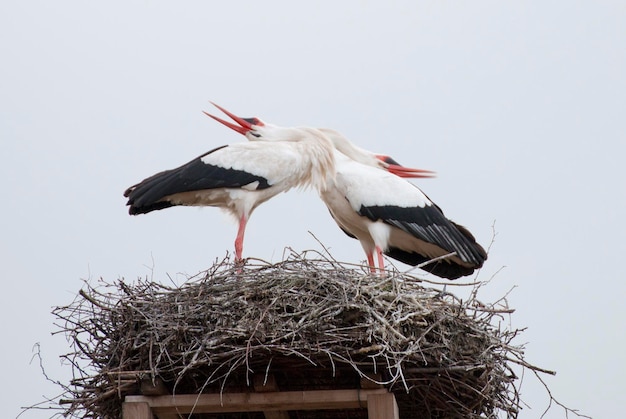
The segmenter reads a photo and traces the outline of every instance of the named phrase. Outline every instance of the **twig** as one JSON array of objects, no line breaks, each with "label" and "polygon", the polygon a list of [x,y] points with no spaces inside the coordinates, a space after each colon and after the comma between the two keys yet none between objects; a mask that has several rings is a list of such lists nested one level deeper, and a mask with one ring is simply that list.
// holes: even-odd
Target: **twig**
[{"label": "twig", "polygon": [[512,342],[524,329],[500,330],[501,317],[512,313],[505,296],[494,303],[484,304],[478,300],[478,291],[485,283],[477,280],[459,285],[472,287],[469,300],[464,301],[453,294],[425,287],[437,283],[394,270],[385,280],[372,275],[362,265],[339,263],[322,244],[323,253],[313,250],[298,253],[289,248],[285,260],[274,264],[250,257],[244,266],[234,266],[228,256],[180,285],[165,286],[148,279],[140,279],[132,283],[99,281],[97,286],[87,283],[70,305],[56,308],[57,325],[69,340],[73,351],[63,356],[71,365],[75,375],[71,383],[63,388],[64,415],[71,417],[119,417],[123,396],[135,389],[135,378],[145,375],[161,378],[172,394],[211,392],[223,393],[250,386],[250,371],[263,371],[285,381],[281,389],[297,378],[302,387],[314,383],[331,387],[342,380],[344,386],[361,378],[370,379],[372,370],[382,375],[375,382],[394,391],[402,409],[437,413],[438,417],[461,417],[473,419],[502,415],[515,419],[522,404],[511,367],[518,365],[537,374],[549,374],[553,371],[534,366],[525,360],[522,347]]}]

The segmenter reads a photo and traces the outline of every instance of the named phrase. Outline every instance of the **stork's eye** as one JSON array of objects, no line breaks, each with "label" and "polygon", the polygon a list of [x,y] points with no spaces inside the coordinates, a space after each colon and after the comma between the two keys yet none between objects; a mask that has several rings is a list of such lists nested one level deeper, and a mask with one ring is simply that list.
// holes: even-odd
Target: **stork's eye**
[{"label": "stork's eye", "polygon": [[255,132],[251,131],[249,133],[254,136],[258,138],[262,136],[261,135]]},{"label": "stork's eye", "polygon": [[264,124],[256,117],[252,117],[248,118],[241,118],[252,125],[254,125],[263,126]]}]

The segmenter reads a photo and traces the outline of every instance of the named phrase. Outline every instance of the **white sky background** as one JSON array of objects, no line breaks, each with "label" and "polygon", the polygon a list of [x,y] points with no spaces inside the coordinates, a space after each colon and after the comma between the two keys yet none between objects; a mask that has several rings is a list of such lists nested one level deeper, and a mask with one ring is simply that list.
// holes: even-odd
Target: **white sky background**
[{"label": "white sky background", "polygon": [[[484,246],[490,243],[494,220],[497,238],[481,276],[484,280],[506,265],[481,297],[492,302],[516,285],[508,300],[515,309],[511,326],[529,328],[516,342],[527,343],[527,361],[559,373],[545,379],[558,401],[594,417],[615,417],[623,408],[626,345],[623,272],[626,198],[624,159],[626,155],[626,7],[624,2],[538,1],[520,2],[374,1],[312,2],[136,2],[8,1],[0,3],[0,177],[3,181],[0,249],[2,364],[0,403],[6,417],[15,417],[22,407],[58,393],[57,387],[45,381],[36,362],[30,363],[33,345],[39,341],[48,375],[67,382],[70,367],[61,365],[58,356],[71,350],[62,336],[55,336],[51,308],[70,303],[85,279],[151,276],[163,283],[199,272],[232,249],[237,225],[217,209],[176,208],[136,217],[128,217],[123,190],[155,172],[179,165],[216,146],[245,140],[202,114],[212,100],[242,116],[257,116],[280,125],[307,125],[337,128],[364,148],[394,156],[405,165],[437,170],[439,178],[417,182],[451,219],[467,226]],[[339,231],[314,192],[283,194],[257,209],[250,222],[243,255],[279,262],[285,248],[322,249],[308,232],[313,232],[339,261],[363,261],[362,248]],[[548,396],[532,374],[525,375],[521,398],[531,405],[519,417],[536,419],[548,404]],[[51,412],[30,411],[23,418],[47,418]],[[557,406],[546,417],[566,417]]]}]

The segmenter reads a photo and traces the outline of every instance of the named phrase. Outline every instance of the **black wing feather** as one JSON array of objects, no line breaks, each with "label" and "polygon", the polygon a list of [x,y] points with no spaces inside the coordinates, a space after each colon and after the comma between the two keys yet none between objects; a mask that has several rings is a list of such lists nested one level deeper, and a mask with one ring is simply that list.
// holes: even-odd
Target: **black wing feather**
[{"label": "black wing feather", "polygon": [[[449,252],[456,252],[458,257],[465,262],[471,264],[476,268],[481,267],[487,257],[486,253],[467,229],[447,219],[437,205],[427,205],[423,208],[419,207],[377,206],[361,207],[359,214],[367,217],[373,221],[381,220],[386,223],[402,230],[425,242],[434,244]],[[397,249],[393,250],[389,249],[390,256],[409,264],[416,265],[427,260],[424,255],[410,254],[415,256],[409,257],[409,253]]]},{"label": "black wing feather", "polygon": [[141,182],[128,188],[123,195],[128,198],[129,211],[132,215],[146,213],[176,205],[163,199],[168,196],[178,193],[223,188],[240,188],[251,183],[258,182],[256,189],[264,189],[270,187],[267,179],[241,170],[237,170],[204,163],[202,158],[226,147],[226,145],[212,150],[175,169],[163,171],[145,179]]},{"label": "black wing feather", "polygon": [[[449,263],[446,259],[432,262],[419,268],[442,278],[451,279],[455,279],[472,274],[477,267],[466,267],[453,263]],[[413,266],[416,266],[431,260],[430,258],[414,252],[408,252],[397,248],[391,247],[387,251],[383,252],[388,256],[403,263]]]}]

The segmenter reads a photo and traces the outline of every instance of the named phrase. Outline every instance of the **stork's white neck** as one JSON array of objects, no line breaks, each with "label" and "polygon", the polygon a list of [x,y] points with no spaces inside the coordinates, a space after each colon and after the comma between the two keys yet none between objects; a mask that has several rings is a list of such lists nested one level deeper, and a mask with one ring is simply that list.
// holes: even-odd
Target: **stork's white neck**
[{"label": "stork's white neck", "polygon": [[303,187],[312,186],[319,191],[327,187],[328,181],[335,177],[335,163],[334,156],[335,148],[332,142],[327,136],[317,129],[308,127],[282,127],[265,123],[263,125],[255,126],[245,136],[250,140],[256,142],[278,142],[287,145],[297,153],[301,164],[293,168],[292,186],[298,186]]},{"label": "stork's white neck", "polygon": [[304,183],[309,184],[320,191],[326,188],[328,184],[335,176],[336,171],[335,164],[335,147],[329,138],[317,129],[306,127],[295,128],[300,136],[299,140],[295,142],[294,146],[298,148],[300,152],[305,159],[309,170],[304,175],[305,179]]},{"label": "stork's white neck", "polygon": [[363,164],[374,167],[381,167],[381,161],[372,153],[357,146],[352,143],[344,136],[340,133],[334,130],[326,128],[320,128],[319,130],[331,140],[336,149],[351,159]]}]

